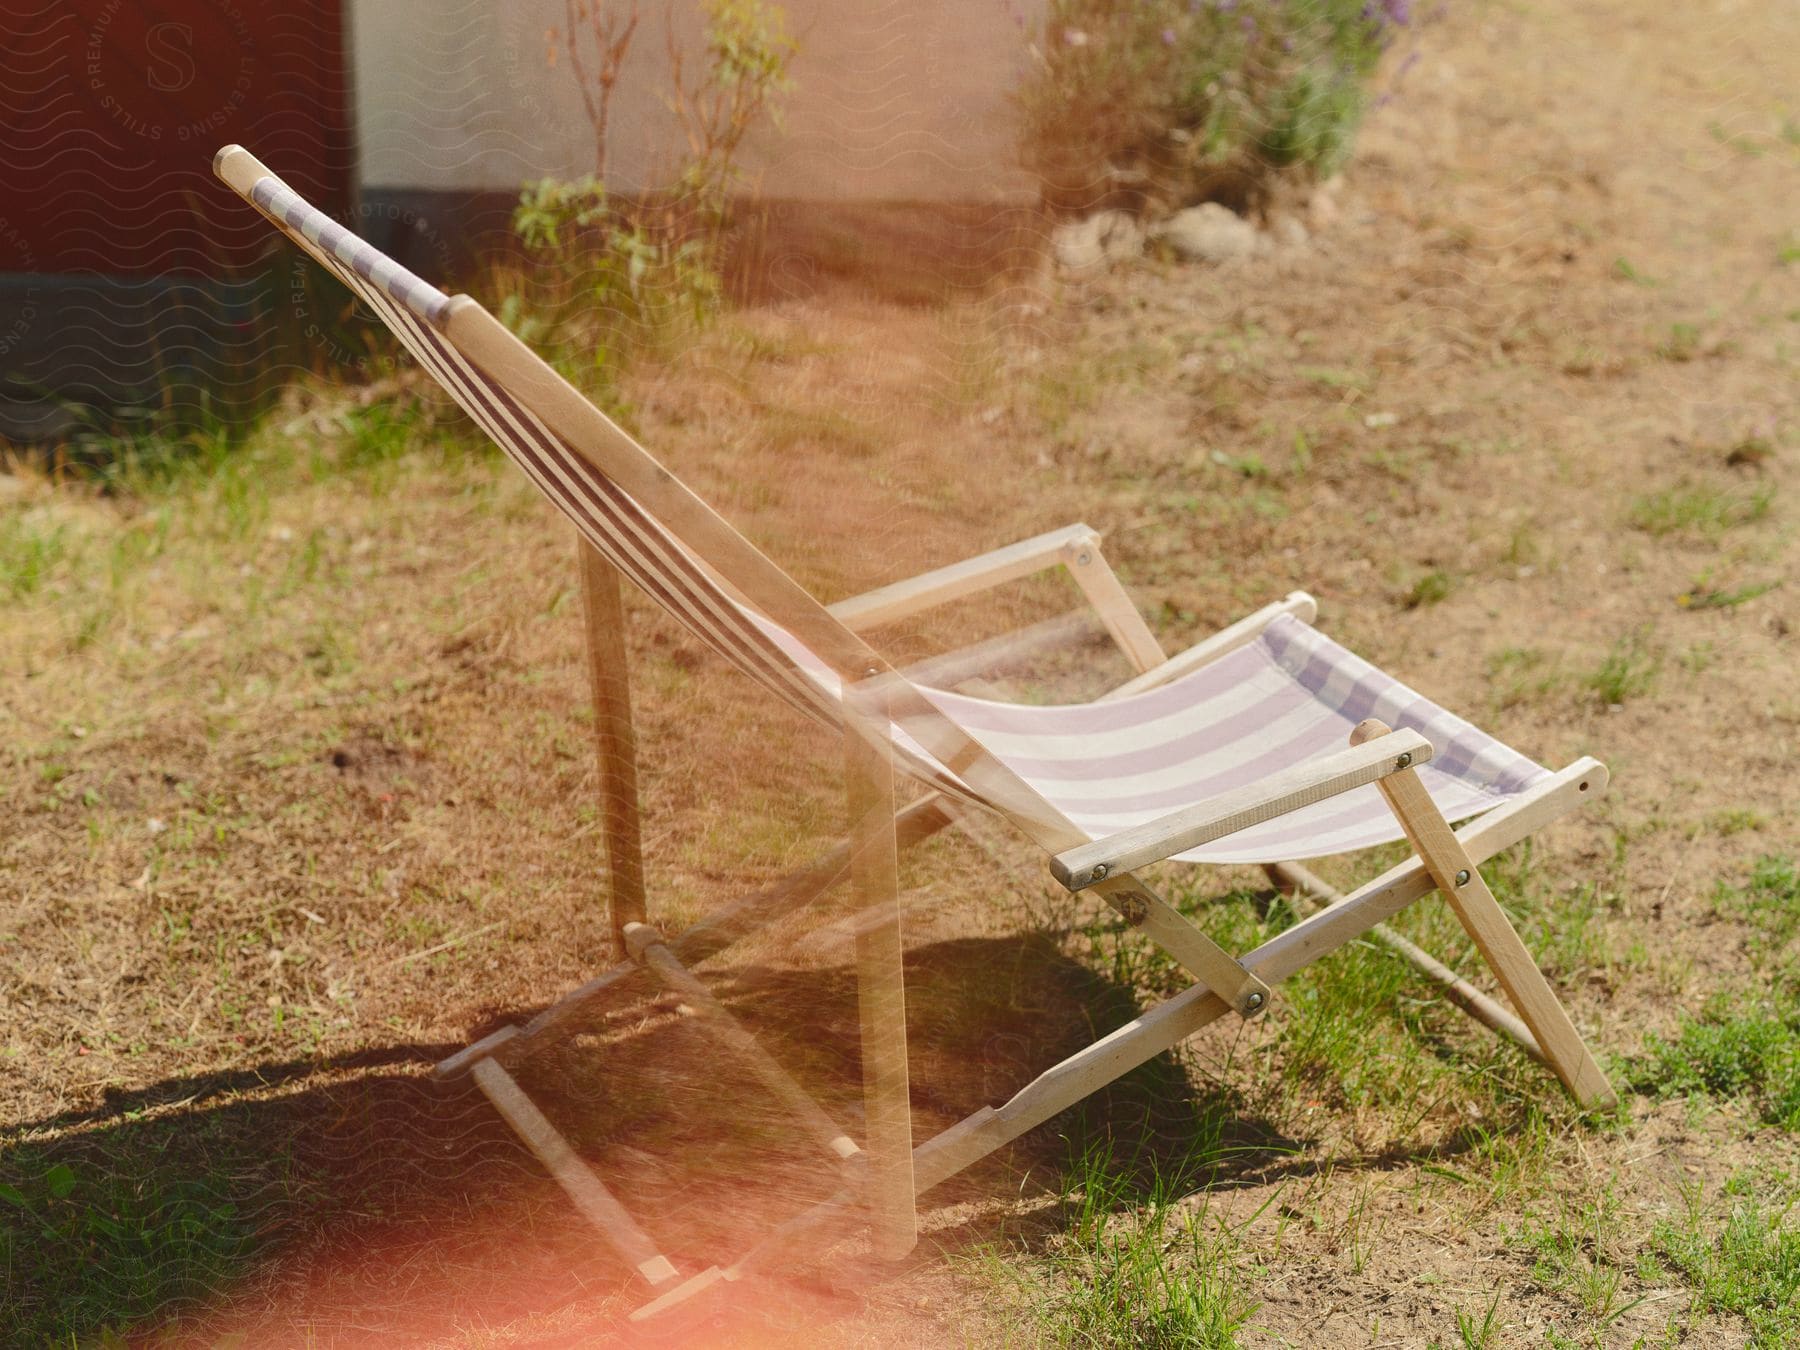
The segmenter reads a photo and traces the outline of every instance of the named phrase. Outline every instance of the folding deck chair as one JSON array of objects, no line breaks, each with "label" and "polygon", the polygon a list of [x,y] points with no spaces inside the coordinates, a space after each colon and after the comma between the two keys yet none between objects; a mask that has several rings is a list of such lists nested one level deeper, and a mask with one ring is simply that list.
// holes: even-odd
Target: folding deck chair
[{"label": "folding deck chair", "polygon": [[[1365,933],[1387,938],[1467,1009],[1544,1061],[1582,1105],[1601,1106],[1614,1099],[1606,1078],[1482,878],[1478,864],[1605,790],[1607,768],[1587,757],[1553,773],[1422,697],[1310,627],[1315,602],[1299,591],[1168,658],[1105,562],[1094,531],[1074,525],[827,607],[814,599],[468,296],[442,294],[311,207],[240,146],[217,155],[216,173],[362,300],[578,529],[614,930],[623,960],[526,1023],[495,1032],[439,1064],[439,1077],[469,1075],[654,1296],[634,1316],[647,1317],[771,1260],[813,1224],[867,1210],[878,1255],[898,1258],[916,1243],[916,1197],[1223,1016],[1262,1016],[1279,981]],[[999,815],[1042,848],[1060,885],[1097,896],[1182,965],[1194,984],[1041,1074],[1001,1105],[984,1108],[915,1147],[910,1111],[897,853],[937,833],[969,806]],[[646,973],[680,996],[729,1055],[753,1072],[843,1169],[837,1194],[783,1225],[736,1262],[684,1276],[517,1084],[510,1069],[580,1025],[581,1011],[605,991]],[[810,868],[669,936],[647,922],[619,577],[629,578],[709,648],[785,703],[843,734],[850,827],[847,839]],[[1080,706],[1012,706],[923,685],[893,667],[860,632],[1058,564],[1067,568],[1138,675],[1100,700]],[[847,880],[861,909],[854,935],[865,1137],[853,1139],[692,973],[691,967]],[[1167,860],[1265,865],[1278,885],[1318,900],[1295,925],[1236,958],[1143,882],[1139,869]],[[1381,925],[1435,889],[1446,898],[1516,1010],[1515,1016]],[[1297,862],[1404,838],[1414,856],[1345,896]],[[896,772],[922,793],[896,811]]]}]

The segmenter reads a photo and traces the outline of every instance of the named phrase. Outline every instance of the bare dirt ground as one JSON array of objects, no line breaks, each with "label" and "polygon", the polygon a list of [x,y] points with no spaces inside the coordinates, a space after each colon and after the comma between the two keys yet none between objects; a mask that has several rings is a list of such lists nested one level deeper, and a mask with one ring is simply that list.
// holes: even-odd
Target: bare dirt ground
[{"label": "bare dirt ground", "polygon": [[[1549,765],[1594,753],[1614,771],[1608,798],[1550,833],[1514,891],[1555,980],[1619,1084],[1715,997],[1747,1008],[1795,972],[1721,896],[1765,858],[1800,854],[1794,501],[1800,448],[1799,11],[1787,6],[1579,4],[1458,6],[1423,28],[1417,60],[1392,69],[1343,180],[1308,209],[1312,240],[1212,271],[1154,261],[1092,281],[927,310],[837,294],[746,311],[630,388],[638,429],[766,550],[830,599],[1078,518],[1091,523],[1172,648],[1296,587],[1319,596],[1325,630]],[[429,1063],[496,1024],[523,1018],[606,960],[600,855],[570,540],[503,464],[426,450],[344,471],[363,417],[330,390],[296,397],[233,469],[156,499],[108,498],[20,475],[0,495],[15,596],[0,633],[0,879],[8,1320],[35,1341],[59,1326],[149,1325],[173,1342],[583,1344],[616,1336],[633,1291],[475,1092],[429,1085]],[[1041,1317],[1075,1299],[1067,1157],[1101,1140],[1128,1152],[1153,1088],[1181,1103],[1150,1152],[1171,1167],[1196,1120],[1223,1130],[1224,1150],[1160,1218],[1202,1232],[1248,1306],[1241,1344],[1304,1346],[1749,1344],[1751,1323],[1695,1292],[1657,1233],[1697,1206],[1715,1234],[1737,1195],[1774,1207],[1793,1195],[1800,1145],[1744,1100],[1630,1094],[1619,1120],[1581,1120],[1528,1064],[1425,1005],[1429,987],[1399,979],[1391,1017],[1321,1070],[1295,1046],[1332,982],[1329,968],[1251,1030],[1222,1030],[931,1199],[921,1253],[896,1272],[840,1251],[839,1272],[772,1281],[687,1335],[696,1343],[1167,1343],[1127,1317],[1111,1338]],[[990,1101],[1118,1019],[1161,975],[1128,978],[1087,917],[1053,912],[1032,858],[988,833],[935,845],[909,870],[920,1133]],[[837,826],[837,746],[795,720],[780,721],[646,609],[633,607],[655,916],[670,928],[815,854]],[[614,1056],[563,1054],[527,1081],[669,1230],[677,1259],[705,1265],[819,1184],[797,1164],[777,1193],[695,1175],[669,1160],[753,1109],[665,1009]],[[850,1110],[855,1038],[843,932],[825,928],[795,949],[757,948],[714,977]],[[1072,603],[1048,580],[892,636],[910,654]],[[1006,864],[975,892],[944,878]],[[1414,931],[1460,950],[1440,916]]]}]

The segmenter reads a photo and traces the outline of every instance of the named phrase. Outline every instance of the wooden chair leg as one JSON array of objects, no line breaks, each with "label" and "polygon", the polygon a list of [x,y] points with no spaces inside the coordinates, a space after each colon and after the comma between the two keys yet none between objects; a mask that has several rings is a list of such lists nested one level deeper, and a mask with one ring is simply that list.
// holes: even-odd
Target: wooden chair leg
[{"label": "wooden chair leg", "polygon": [[635,743],[625,642],[625,619],[618,571],[589,543],[581,538],[578,542],[585,623],[585,634],[594,709],[596,742],[609,873],[609,905],[615,957],[625,956],[624,928],[647,920]]},{"label": "wooden chair leg", "polygon": [[678,1272],[610,1192],[499,1063],[486,1058],[471,1070],[477,1083],[510,1126],[540,1160],[581,1211],[615,1249],[653,1288],[677,1279]]},{"label": "wooden chair leg", "polygon": [[[1497,903],[1480,872],[1429,795],[1414,769],[1409,768],[1377,781],[1379,787],[1426,869],[1490,966],[1554,1072],[1582,1107],[1605,1107],[1617,1101],[1613,1089],[1531,955]],[[1388,733],[1386,725],[1372,719],[1359,725],[1351,735],[1355,744]]]},{"label": "wooden chair leg", "polygon": [[901,920],[899,904],[891,763],[883,752],[849,727],[845,728],[852,878],[859,902],[871,915],[857,931],[856,952],[866,1126],[865,1148],[870,1160],[869,1192],[876,1254],[891,1261],[907,1255],[917,1242]]},{"label": "wooden chair leg", "polygon": [[667,988],[677,993],[700,1014],[702,1025],[727,1053],[740,1059],[813,1135],[818,1143],[840,1162],[858,1158],[862,1151],[812,1097],[779,1063],[712,992],[680,962],[658,932],[647,925],[629,925],[626,940],[633,952]]}]

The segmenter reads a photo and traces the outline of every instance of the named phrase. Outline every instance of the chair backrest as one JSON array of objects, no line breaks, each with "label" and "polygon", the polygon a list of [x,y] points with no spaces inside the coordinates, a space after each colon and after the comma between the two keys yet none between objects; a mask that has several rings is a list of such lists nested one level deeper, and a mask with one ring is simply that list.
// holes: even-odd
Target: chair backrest
[{"label": "chair backrest", "polygon": [[[602,461],[608,449],[627,448],[649,458],[624,432],[582,399],[585,416],[601,424],[602,436],[585,436],[580,451],[520,395],[562,381],[528,350],[495,341],[497,322],[468,297],[447,295],[398,264],[306,202],[241,148],[233,146],[219,152],[214,170],[370,308],[418,361],[613,565],[721,657],[812,718],[837,722],[842,707],[791,659],[718,578],[724,567],[753,554],[762,573],[776,572],[786,583],[773,608],[792,611],[799,596],[806,629],[826,629],[830,642],[805,644],[836,668],[829,653],[851,653],[851,669],[838,672],[854,680],[883,667],[880,659],[721,519],[693,498],[707,539],[682,539],[623,487]],[[486,338],[490,355],[515,364],[511,380],[486,370],[457,341],[458,326]],[[707,546],[725,539],[736,558],[709,558]],[[693,496],[658,464],[664,490]],[[794,631],[791,613],[768,614],[780,628]]]}]

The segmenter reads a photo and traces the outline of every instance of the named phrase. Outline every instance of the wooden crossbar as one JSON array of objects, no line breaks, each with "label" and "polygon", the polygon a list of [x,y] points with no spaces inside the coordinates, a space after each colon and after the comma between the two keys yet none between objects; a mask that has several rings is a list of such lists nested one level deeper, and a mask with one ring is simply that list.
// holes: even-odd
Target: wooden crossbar
[{"label": "wooden crossbar", "polygon": [[1246,1019],[1261,1015],[1268,1007],[1269,987],[1176,908],[1164,900],[1135,875],[1128,873],[1095,883],[1091,890],[1137,929],[1151,939],[1189,973],[1215,992]]},{"label": "wooden crossbar", "polygon": [[1110,875],[1151,864],[1382,778],[1432,758],[1431,742],[1414,730],[1387,734],[1379,740],[1296,765],[1210,799],[1058,854],[1051,861],[1052,876],[1071,891],[1086,889]]},{"label": "wooden crossbar", "polygon": [[1099,535],[1090,526],[1076,523],[828,605],[831,615],[855,631],[882,626],[1010,581],[1030,576],[1066,559],[1068,546],[1098,545]]},{"label": "wooden crossbar", "polygon": [[1289,615],[1309,624],[1317,615],[1317,605],[1313,596],[1296,590],[1280,601],[1270,604],[1109,691],[1100,701],[1110,701],[1132,696],[1163,685],[1188,674],[1253,641],[1278,617]]},{"label": "wooden crossbar", "polygon": [[[1438,889],[1475,942],[1557,1076],[1583,1107],[1610,1106],[1617,1097],[1558,999],[1496,901],[1474,859],[1457,838],[1414,770],[1406,769],[1376,783]],[[1357,726],[1351,739],[1358,744],[1387,737],[1387,726],[1371,718]]]},{"label": "wooden crossbar", "polygon": [[701,1014],[702,1024],[726,1051],[741,1057],[762,1081],[807,1128],[820,1145],[842,1162],[857,1158],[863,1151],[817,1102],[779,1063],[698,978],[684,967],[655,929],[643,924],[628,924],[623,935],[633,956],[643,961],[666,987],[677,993]]},{"label": "wooden crossbar", "polygon": [[947,690],[970,678],[1002,674],[1024,663],[1029,658],[1043,651],[1068,651],[1088,644],[1105,634],[1099,621],[1089,610],[1072,610],[1064,614],[909,665],[900,672],[915,685]]},{"label": "wooden crossbar", "polygon": [[516,1134],[522,1139],[606,1240],[653,1288],[678,1278],[678,1271],[605,1186],[500,1064],[490,1057],[477,1063],[472,1071],[475,1081]]},{"label": "wooden crossbar", "polygon": [[[769,924],[810,904],[848,878],[851,850],[848,841],[834,847],[809,867],[715,912],[665,941],[676,958],[690,968],[724,951]],[[638,961],[625,960],[579,986],[532,1018],[524,1027],[504,1027],[439,1062],[432,1076],[446,1080],[468,1072],[477,1062],[494,1054],[511,1063],[580,1027],[585,1010],[599,997],[645,973]],[[950,806],[939,796],[922,797],[899,811],[892,820],[898,848],[904,849],[925,841],[953,822]]]},{"label": "wooden crossbar", "polygon": [[630,1314],[628,1321],[642,1323],[665,1314],[719,1284],[733,1282],[781,1260],[791,1259],[800,1240],[817,1236],[817,1230],[856,1214],[860,1208],[862,1193],[861,1187],[847,1187],[774,1228],[760,1241],[730,1266],[714,1266],[665,1291]]}]

